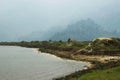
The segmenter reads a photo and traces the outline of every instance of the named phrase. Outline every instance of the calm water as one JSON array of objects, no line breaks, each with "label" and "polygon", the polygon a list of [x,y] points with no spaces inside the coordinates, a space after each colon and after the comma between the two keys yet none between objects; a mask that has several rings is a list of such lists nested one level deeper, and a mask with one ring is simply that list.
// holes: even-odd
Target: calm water
[{"label": "calm water", "polygon": [[76,61],[66,60],[56,57],[55,56],[44,53],[37,52],[35,49],[25,48],[20,47],[6,46],[0,46],[0,80],[52,80],[52,78],[54,78],[69,74],[75,71],[83,69],[85,65],[89,65],[87,63],[81,62]]}]

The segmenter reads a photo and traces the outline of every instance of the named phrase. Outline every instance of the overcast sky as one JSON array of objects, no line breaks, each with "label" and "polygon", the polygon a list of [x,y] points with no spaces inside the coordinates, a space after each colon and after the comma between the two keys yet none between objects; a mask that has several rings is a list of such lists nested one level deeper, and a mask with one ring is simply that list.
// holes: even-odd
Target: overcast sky
[{"label": "overcast sky", "polygon": [[[83,19],[90,18],[94,20],[103,27],[108,28],[108,26],[113,25],[119,26],[118,25],[120,20],[120,0],[0,0],[0,37],[5,34],[9,34],[10,37],[19,36],[23,36],[28,34],[32,32],[39,31],[43,31],[43,32],[52,28],[54,29],[55,27],[60,26],[66,25],[79,20]],[[113,29],[115,27],[110,27],[110,29]],[[114,21],[113,22],[113,23],[110,22]],[[118,24],[116,24],[117,22]],[[116,28],[118,28],[117,26]]]}]

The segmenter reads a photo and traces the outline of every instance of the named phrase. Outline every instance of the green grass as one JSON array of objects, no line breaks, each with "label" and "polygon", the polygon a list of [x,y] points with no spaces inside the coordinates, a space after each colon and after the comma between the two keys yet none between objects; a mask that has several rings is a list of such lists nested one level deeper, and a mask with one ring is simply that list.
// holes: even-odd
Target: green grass
[{"label": "green grass", "polygon": [[96,70],[90,73],[85,73],[87,74],[80,76],[82,77],[74,78],[69,79],[72,80],[120,80],[120,67],[114,67],[116,68],[112,68],[103,70]]}]

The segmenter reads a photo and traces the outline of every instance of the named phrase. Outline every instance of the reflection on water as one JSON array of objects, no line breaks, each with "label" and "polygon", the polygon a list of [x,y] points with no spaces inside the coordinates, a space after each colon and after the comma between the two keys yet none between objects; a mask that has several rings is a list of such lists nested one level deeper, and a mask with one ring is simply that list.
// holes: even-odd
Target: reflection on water
[{"label": "reflection on water", "polygon": [[75,61],[67,60],[62,59],[49,54],[41,53],[37,54],[38,52],[34,49],[18,47],[8,46],[0,46],[0,80],[52,80],[50,79],[54,78],[69,74],[75,71],[83,69],[85,65],[89,65],[87,63]]}]

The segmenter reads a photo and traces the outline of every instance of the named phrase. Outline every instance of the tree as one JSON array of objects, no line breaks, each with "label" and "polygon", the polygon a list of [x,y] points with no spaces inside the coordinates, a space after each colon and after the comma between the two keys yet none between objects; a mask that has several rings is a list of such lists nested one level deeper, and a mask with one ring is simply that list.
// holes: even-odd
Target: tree
[{"label": "tree", "polygon": [[69,38],[67,42],[69,42],[67,43],[71,42],[71,38]]},{"label": "tree", "polygon": [[62,43],[64,41],[61,40],[58,42]]}]

